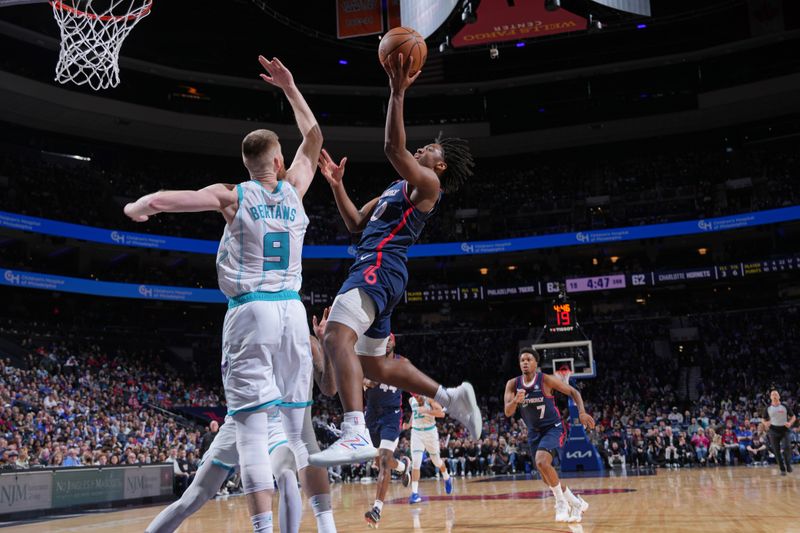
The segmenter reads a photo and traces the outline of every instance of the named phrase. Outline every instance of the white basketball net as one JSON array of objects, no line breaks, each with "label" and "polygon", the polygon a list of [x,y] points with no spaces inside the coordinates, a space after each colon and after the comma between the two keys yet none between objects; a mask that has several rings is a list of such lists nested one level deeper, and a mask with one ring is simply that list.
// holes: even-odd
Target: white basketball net
[{"label": "white basketball net", "polygon": [[61,45],[58,63],[56,67],[56,81],[63,84],[69,82],[79,85],[87,84],[96,91],[119,85],[119,69],[118,60],[121,47],[125,39],[136,24],[151,12],[152,0],[50,0],[61,34]]}]

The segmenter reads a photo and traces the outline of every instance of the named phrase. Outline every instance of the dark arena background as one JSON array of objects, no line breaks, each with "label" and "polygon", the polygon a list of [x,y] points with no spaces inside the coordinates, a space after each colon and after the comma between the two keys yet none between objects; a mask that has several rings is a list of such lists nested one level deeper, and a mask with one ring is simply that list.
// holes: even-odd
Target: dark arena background
[{"label": "dark arena background", "polygon": [[[303,137],[282,87],[263,82],[259,55],[281,59],[316,117],[326,150],[336,162],[347,155],[343,189],[359,209],[399,178],[383,128],[394,101],[377,52],[381,37],[397,25],[416,29],[428,46],[422,73],[404,93],[405,144],[411,154],[440,136],[466,139],[475,161],[474,172],[456,191],[446,191],[407,257],[408,279],[390,320],[397,352],[445,387],[471,382],[484,424],[478,439],[448,409],[436,421],[440,456],[450,480],[433,464],[429,449],[422,456],[418,487],[396,471],[378,511],[382,531],[627,531],[800,532],[800,427],[800,209],[800,3],[795,0],[221,0],[67,0],[60,2],[0,0],[0,528],[16,532],[157,532],[152,520],[180,496],[196,499],[177,532],[269,531],[252,520],[237,464],[198,500],[199,473],[223,466],[208,450],[223,425],[235,424],[220,374],[225,318],[241,296],[220,292],[215,257],[227,220],[215,212],[158,213],[137,224],[122,209],[143,195],[162,190],[194,191],[215,183],[247,183],[241,140],[254,129],[277,132],[288,168]],[[339,371],[330,336],[312,326],[332,304],[353,263],[370,255],[345,225],[327,180],[318,170],[302,202],[309,221],[302,250],[302,302],[324,372]],[[331,507],[338,532],[367,531],[382,459],[328,467]],[[522,389],[520,348],[535,346],[544,400],[559,412],[563,448],[544,452],[505,390]],[[290,485],[302,484],[293,525],[285,516],[285,486],[278,483],[272,505],[275,531],[316,531],[321,519],[300,473]],[[325,450],[345,429],[341,401],[316,387],[310,409],[316,441]],[[416,420],[405,391],[394,457],[410,469]],[[578,390],[595,425],[592,429],[572,397],[555,391],[550,374]],[[571,521],[553,518],[568,491]],[[376,248],[380,249],[401,233],[406,218]],[[549,481],[550,456],[564,490]],[[253,323],[253,331],[272,331],[282,324]],[[576,495],[591,507],[573,510]]]}]

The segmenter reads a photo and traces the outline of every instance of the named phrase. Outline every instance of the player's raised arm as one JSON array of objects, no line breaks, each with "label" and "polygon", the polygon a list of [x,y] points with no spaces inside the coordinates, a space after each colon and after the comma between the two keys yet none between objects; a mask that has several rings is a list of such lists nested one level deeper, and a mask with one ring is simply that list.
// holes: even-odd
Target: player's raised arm
[{"label": "player's raised arm", "polygon": [[330,185],[340,214],[348,230],[352,233],[359,233],[363,231],[379,199],[375,198],[370,201],[359,210],[349,197],[343,184],[343,176],[347,157],[342,158],[338,166],[325,149],[323,149],[319,156],[318,165],[322,174]]},{"label": "player's raised arm", "polygon": [[310,186],[316,171],[317,162],[323,142],[322,132],[314,115],[301,93],[295,84],[291,73],[277,57],[270,61],[263,56],[259,56],[259,62],[268,74],[261,73],[261,77],[265,82],[282,89],[290,104],[303,139],[290,166],[287,170],[285,178],[297,191],[302,198]]},{"label": "player's raised arm", "polygon": [[161,191],[144,196],[135,201],[126,205],[124,209],[125,215],[137,222],[145,222],[151,216],[164,212],[176,213],[189,212],[217,211],[222,213],[228,223],[232,221],[238,206],[238,198],[235,185],[225,184],[215,184],[198,190]]},{"label": "player's raised arm", "polygon": [[595,426],[595,422],[593,418],[586,413],[581,394],[577,389],[559,379],[547,374],[543,374],[543,384],[564,394],[572,398],[578,409],[580,422],[588,429],[593,429]]},{"label": "player's raised arm", "polygon": [[445,416],[445,412],[441,404],[430,398],[429,402],[430,408],[420,408],[418,412],[422,415],[430,415],[436,418],[442,418]]},{"label": "player's raised arm", "polygon": [[440,191],[440,182],[436,172],[430,168],[420,165],[411,153],[406,147],[406,137],[404,123],[404,97],[406,89],[414,82],[421,72],[417,71],[414,75],[410,75],[414,60],[413,56],[404,61],[402,54],[398,54],[397,59],[393,56],[388,56],[383,65],[388,75],[391,91],[386,121],[384,150],[387,157],[397,172],[421,193],[423,198],[428,200],[437,199]]}]

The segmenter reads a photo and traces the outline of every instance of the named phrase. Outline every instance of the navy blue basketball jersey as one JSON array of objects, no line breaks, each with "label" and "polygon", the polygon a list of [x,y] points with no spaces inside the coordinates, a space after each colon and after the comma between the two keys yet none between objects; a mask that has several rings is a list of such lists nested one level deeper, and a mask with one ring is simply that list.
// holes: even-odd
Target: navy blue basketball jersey
[{"label": "navy blue basketball jersey", "polygon": [[367,284],[372,285],[378,282],[377,270],[386,268],[404,272],[407,281],[406,261],[408,249],[419,237],[427,221],[435,211],[436,205],[429,213],[422,213],[411,203],[408,192],[408,181],[400,180],[395,182],[382,193],[364,230],[358,245],[356,257],[351,272],[360,270]]},{"label": "navy blue basketball jersey", "polygon": [[397,409],[402,407],[402,391],[396,387],[380,383],[374,387],[366,390],[366,410],[392,408]]},{"label": "navy blue basketball jersey", "polygon": [[[366,398],[366,410],[374,409],[378,410],[391,408],[392,409],[400,409],[402,406],[402,391],[396,387],[387,385],[380,383],[374,387],[367,389],[365,394]],[[393,358],[398,359],[399,357],[396,353]]]},{"label": "navy blue basketball jersey", "polygon": [[521,415],[530,433],[533,431],[539,432],[556,425],[562,422],[561,415],[555,403],[553,395],[544,395],[543,374],[537,371],[533,381],[529,386],[525,386],[523,376],[516,377],[516,390],[525,390],[525,399],[520,405]]}]

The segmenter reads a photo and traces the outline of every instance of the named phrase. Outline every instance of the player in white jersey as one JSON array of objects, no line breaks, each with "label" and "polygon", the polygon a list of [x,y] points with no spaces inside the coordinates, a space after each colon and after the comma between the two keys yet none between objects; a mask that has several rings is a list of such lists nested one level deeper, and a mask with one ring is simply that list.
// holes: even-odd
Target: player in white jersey
[{"label": "player in white jersey", "polygon": [[[230,416],[226,416],[225,422],[220,428],[215,439],[203,457],[195,478],[179,500],[162,510],[146,528],[145,533],[172,533],[190,516],[212,498],[225,480],[239,468],[235,428]],[[293,454],[288,444],[279,415],[269,417],[268,433],[269,437],[269,454],[280,495],[279,512],[281,533],[297,533],[300,526],[302,507],[295,474],[296,467]],[[311,351],[314,369],[314,378],[324,395],[334,396],[336,392],[330,363],[325,361],[320,344],[316,337],[311,337]],[[305,411],[304,430],[313,433],[310,411],[308,406]],[[323,332],[328,312],[327,309],[320,324],[314,316],[315,331]],[[310,448],[310,452],[318,451],[314,444]]]},{"label": "player in white jersey", "polygon": [[[145,533],[172,533],[190,516],[197,511],[209,500],[214,497],[217,491],[231,474],[239,470],[239,459],[236,447],[236,428],[230,416],[226,416],[225,423],[220,427],[216,437],[202,459],[196,475],[191,483],[179,500],[162,510],[146,528]],[[273,467],[273,474],[278,486],[280,497],[279,509],[281,533],[295,533],[299,531],[302,506],[295,473],[294,457],[284,433],[279,412],[269,416],[268,432],[269,436],[269,446],[267,450]]]},{"label": "player in white jersey", "polygon": [[409,504],[420,503],[422,499],[419,494],[419,482],[423,453],[427,451],[433,464],[442,474],[447,494],[452,493],[452,482],[444,462],[440,456],[440,448],[439,435],[436,426],[436,418],[444,417],[445,413],[443,407],[435,400],[419,395],[413,395],[409,400],[411,411],[411,440],[412,466],[412,493],[409,499]]},{"label": "player in white jersey", "polygon": [[302,436],[304,409],[310,405],[311,367],[309,333],[305,310],[300,299],[302,242],[308,222],[301,200],[312,182],[323,139],[317,121],[295,84],[292,75],[279,60],[258,59],[268,73],[261,75],[265,82],[282,89],[292,108],[303,139],[290,167],[286,170],[278,136],[269,130],[254,130],[242,142],[242,158],[251,180],[237,185],[217,184],[195,191],[162,191],[145,196],[125,207],[125,214],[139,223],[160,212],[185,212],[218,211],[225,217],[226,225],[217,256],[219,287],[230,300],[223,328],[222,374],[229,414],[236,428],[236,444],[245,492],[255,533],[272,531],[271,495],[274,487],[269,456],[262,451],[268,448],[267,422],[270,410],[280,409],[288,442],[294,453],[303,488],[310,498],[320,532],[335,531],[330,503],[330,490],[326,469],[308,466],[308,447]]}]

